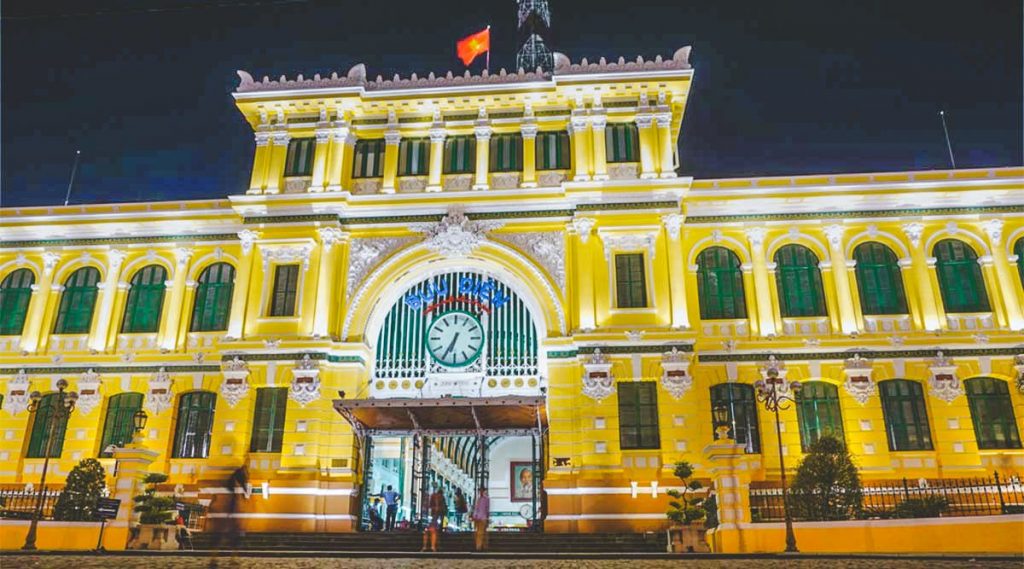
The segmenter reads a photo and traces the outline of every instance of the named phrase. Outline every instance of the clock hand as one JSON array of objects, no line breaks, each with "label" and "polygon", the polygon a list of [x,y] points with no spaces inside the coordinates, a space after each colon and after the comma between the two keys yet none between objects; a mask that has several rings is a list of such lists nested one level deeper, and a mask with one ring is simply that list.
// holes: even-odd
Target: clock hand
[{"label": "clock hand", "polygon": [[461,332],[456,332],[451,343],[447,349],[444,353],[444,357],[448,357],[446,356],[453,350],[455,346],[460,333]]}]

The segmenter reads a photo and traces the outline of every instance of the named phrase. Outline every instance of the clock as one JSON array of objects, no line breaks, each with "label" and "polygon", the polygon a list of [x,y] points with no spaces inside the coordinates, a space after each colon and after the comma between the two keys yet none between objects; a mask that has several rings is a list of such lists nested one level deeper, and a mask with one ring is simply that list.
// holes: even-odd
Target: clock
[{"label": "clock", "polygon": [[478,318],[469,312],[458,310],[452,310],[439,315],[431,323],[427,329],[425,336],[425,345],[432,358],[439,364],[446,367],[457,368],[468,366],[478,358],[482,350],[484,341],[484,330]]}]

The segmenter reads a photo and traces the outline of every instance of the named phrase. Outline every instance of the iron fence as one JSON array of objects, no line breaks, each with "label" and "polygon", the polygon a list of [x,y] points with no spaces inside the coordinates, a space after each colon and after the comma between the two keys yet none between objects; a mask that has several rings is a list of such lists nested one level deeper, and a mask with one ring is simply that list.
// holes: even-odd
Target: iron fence
[{"label": "iron fence", "polygon": [[[0,518],[11,519],[31,519],[36,508],[39,497],[39,490],[28,491],[23,488],[0,488]],[[60,489],[46,489],[43,493],[42,514],[39,519],[44,520],[52,519],[53,509],[61,493]]]},{"label": "iron fence", "polygon": [[[851,512],[836,512],[834,519],[880,519],[995,515],[1024,513],[1024,485],[1018,475],[1006,477],[995,473],[990,477],[968,478],[873,481],[862,487],[863,502],[860,510]],[[785,519],[781,486],[761,484],[750,488],[750,500],[751,518],[753,522],[780,522]],[[797,521],[822,521],[801,516],[797,501],[804,498],[790,493],[792,518]]]}]

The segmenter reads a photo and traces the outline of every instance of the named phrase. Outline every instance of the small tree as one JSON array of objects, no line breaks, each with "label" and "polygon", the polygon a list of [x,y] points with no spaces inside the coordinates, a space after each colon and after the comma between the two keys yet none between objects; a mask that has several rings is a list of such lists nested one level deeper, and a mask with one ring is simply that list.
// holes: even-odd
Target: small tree
[{"label": "small tree", "polygon": [[681,461],[675,464],[674,475],[681,480],[684,488],[682,492],[675,490],[668,490],[667,494],[673,499],[669,502],[669,509],[666,514],[669,520],[677,524],[686,525],[694,521],[702,519],[705,515],[705,511],[702,506],[704,498],[691,497],[690,493],[702,488],[700,482],[691,478],[693,474],[693,467],[689,462]]},{"label": "small tree", "polygon": [[859,472],[843,442],[831,436],[823,436],[812,444],[797,470],[796,475],[790,489],[790,501],[795,517],[810,521],[844,520],[854,517],[861,511],[863,498]]},{"label": "small tree", "polygon": [[105,481],[106,471],[98,460],[91,458],[83,460],[71,470],[67,478],[66,484],[58,498],[53,511],[53,519],[61,521],[94,521],[97,507],[97,501],[104,493],[106,486]]},{"label": "small tree", "polygon": [[175,502],[171,496],[156,496],[157,485],[166,481],[169,476],[159,473],[149,473],[144,480],[147,486],[143,494],[138,495],[133,498],[135,505],[135,511],[140,512],[140,524],[163,524],[168,522],[172,519]]}]

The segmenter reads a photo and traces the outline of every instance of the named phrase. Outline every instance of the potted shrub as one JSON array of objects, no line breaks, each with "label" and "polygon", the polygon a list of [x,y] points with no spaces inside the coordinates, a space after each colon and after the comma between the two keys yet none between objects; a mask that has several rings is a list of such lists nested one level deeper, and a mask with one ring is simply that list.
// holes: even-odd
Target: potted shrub
[{"label": "potted shrub", "polygon": [[692,479],[693,469],[690,463],[683,461],[675,463],[674,475],[682,481],[683,491],[671,489],[666,492],[670,497],[669,508],[666,514],[671,523],[668,533],[670,550],[677,553],[703,551],[709,551],[704,538],[705,533],[704,522],[706,511],[703,506],[704,498],[695,496],[694,492],[703,488],[699,481]]},{"label": "potted shrub", "polygon": [[144,480],[146,487],[144,493],[134,497],[134,510],[139,516],[139,523],[136,534],[128,547],[136,549],[178,549],[172,534],[173,526],[168,524],[173,520],[175,501],[171,496],[156,496],[157,486],[168,479],[167,475],[158,473],[149,473]]},{"label": "potted shrub", "polygon": [[846,520],[860,517],[863,498],[859,472],[844,443],[833,436],[823,436],[809,446],[807,453],[798,468],[789,490],[790,505],[795,519],[806,521],[827,521]]},{"label": "potted shrub", "polygon": [[53,510],[53,519],[60,521],[78,521],[91,522],[96,520],[97,500],[105,494],[106,485],[105,480],[106,472],[98,460],[90,458],[82,461],[71,470],[67,478],[66,484],[58,498]]}]

